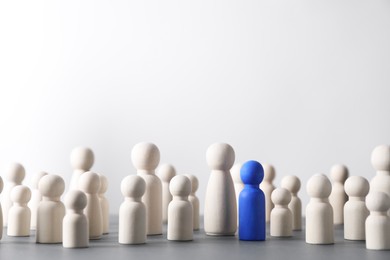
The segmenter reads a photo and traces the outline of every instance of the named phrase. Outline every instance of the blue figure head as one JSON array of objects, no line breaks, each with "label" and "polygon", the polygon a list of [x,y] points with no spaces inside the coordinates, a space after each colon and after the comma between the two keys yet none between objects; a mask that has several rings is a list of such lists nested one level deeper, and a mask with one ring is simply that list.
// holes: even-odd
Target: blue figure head
[{"label": "blue figure head", "polygon": [[259,162],[252,160],[245,162],[242,166],[240,172],[240,176],[244,184],[255,185],[259,185],[263,179],[264,177],[264,171],[262,166]]}]

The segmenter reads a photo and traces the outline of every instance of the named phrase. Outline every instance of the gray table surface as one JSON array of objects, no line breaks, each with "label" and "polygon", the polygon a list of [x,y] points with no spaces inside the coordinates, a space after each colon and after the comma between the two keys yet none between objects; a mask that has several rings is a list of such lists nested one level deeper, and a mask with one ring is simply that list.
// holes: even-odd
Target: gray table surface
[{"label": "gray table surface", "polygon": [[194,233],[194,240],[190,242],[174,242],[166,240],[166,226],[164,226],[164,234],[159,236],[149,236],[145,245],[119,245],[118,240],[118,217],[112,216],[110,226],[110,233],[99,240],[90,241],[90,248],[80,249],[64,249],[61,244],[48,245],[44,244],[36,244],[33,231],[30,237],[8,237],[4,229],[3,237],[0,241],[0,260],[19,260],[32,259],[49,260],[72,259],[114,259],[154,259],[158,260],[167,259],[171,260],[176,259],[216,259],[331,259],[352,259],[356,260],[363,259],[390,259],[390,251],[376,251],[366,250],[364,241],[347,241],[343,239],[342,225],[335,228],[335,245],[309,245],[304,242],[304,231],[294,232],[293,238],[278,238],[267,236],[267,241],[257,242],[240,241],[235,237],[211,237],[206,235],[202,229]]}]

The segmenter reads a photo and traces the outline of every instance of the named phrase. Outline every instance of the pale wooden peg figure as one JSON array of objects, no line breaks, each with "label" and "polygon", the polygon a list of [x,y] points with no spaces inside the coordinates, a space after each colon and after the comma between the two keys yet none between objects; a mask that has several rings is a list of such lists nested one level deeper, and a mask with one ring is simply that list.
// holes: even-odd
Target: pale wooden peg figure
[{"label": "pale wooden peg figure", "polygon": [[198,191],[199,182],[197,177],[193,175],[189,174],[184,175],[189,178],[191,182],[192,186],[191,192],[189,196],[188,195],[188,200],[192,203],[193,209],[193,230],[195,231],[199,230],[199,221],[200,223],[199,216],[199,210],[200,206],[199,204],[199,200],[196,194],[197,189]]},{"label": "pale wooden peg figure", "polygon": [[124,178],[121,183],[121,191],[124,197],[124,201],[121,205],[119,211],[119,228],[118,239],[120,244],[145,244],[147,237],[146,227],[147,220],[146,209],[145,205],[142,201],[142,196],[144,195],[146,188],[146,183],[142,177],[135,175],[131,175]]},{"label": "pale wooden peg figure", "polygon": [[[2,211],[1,200],[0,203],[0,239],[1,241],[3,230],[3,218]],[[4,184],[3,181],[3,180],[0,175],[0,194],[2,193]]]},{"label": "pale wooden peg figure", "polygon": [[157,174],[160,179],[162,183],[162,201],[163,207],[162,205],[163,213],[163,223],[167,224],[168,214],[168,206],[171,200],[172,200],[172,196],[169,190],[169,184],[172,178],[176,175],[176,171],[173,165],[169,164],[164,164],[160,165],[157,171]]},{"label": "pale wooden peg figure", "polygon": [[108,234],[109,232],[109,204],[108,200],[105,195],[106,191],[107,193],[108,185],[108,181],[107,177],[101,174],[99,174],[100,179],[100,183],[101,183],[98,195],[101,206],[102,213],[103,233],[104,234]]},{"label": "pale wooden peg figure", "polygon": [[63,247],[68,248],[85,248],[89,246],[89,229],[88,220],[83,211],[87,204],[87,197],[83,191],[77,190],[73,190],[68,192],[65,198],[66,214],[63,220]]},{"label": "pale wooden peg figure", "polygon": [[10,197],[13,204],[9,210],[8,215],[8,223],[7,234],[8,236],[25,237],[30,235],[30,230],[31,212],[27,205],[28,202],[31,198],[31,193],[30,189],[26,186],[22,185],[16,185],[11,191]]},{"label": "pale wooden peg figure", "polygon": [[41,178],[44,176],[49,175],[45,172],[41,171],[34,175],[31,182],[31,199],[28,204],[29,209],[30,207],[31,213],[31,220],[30,227],[31,231],[36,229],[37,215],[37,211],[39,204],[40,203],[42,199],[42,195],[40,193],[38,188],[38,184]]},{"label": "pale wooden peg figure", "polygon": [[286,189],[290,191],[292,197],[290,202],[288,206],[291,211],[293,215],[293,231],[298,231],[302,229],[302,204],[301,200],[298,196],[298,193],[300,189],[301,185],[300,179],[297,176],[291,175],[284,177],[281,182],[281,187]]},{"label": "pale wooden peg figure", "polygon": [[89,171],[92,167],[94,163],[94,154],[92,150],[90,148],[86,147],[78,146],[80,147],[75,147],[72,151],[70,157],[70,161],[73,172],[70,183],[70,185],[69,189],[71,190],[78,189],[78,180],[83,173]]},{"label": "pale wooden peg figure", "polygon": [[286,189],[282,188],[278,188],[273,191],[271,195],[271,199],[275,205],[271,212],[270,217],[270,235],[276,237],[288,237],[292,236],[293,224],[293,216],[291,210],[287,207],[291,200],[291,193]]},{"label": "pale wooden peg figure", "polygon": [[19,163],[11,163],[5,170],[5,180],[6,180],[4,189],[1,200],[2,206],[3,222],[3,226],[6,227],[8,223],[8,211],[11,206],[12,206],[12,202],[10,198],[10,195],[12,188],[18,185],[21,185],[25,177],[25,170],[23,166]]},{"label": "pale wooden peg figure", "polygon": [[98,194],[100,187],[100,178],[98,174],[93,172],[88,171],[88,172],[83,173],[80,177],[78,181],[78,188],[86,194],[87,200],[87,205],[84,209],[84,213],[88,219],[89,229],[89,238],[93,240],[96,239],[100,239],[103,233],[103,219],[101,206]]},{"label": "pale wooden peg figure", "polygon": [[187,199],[191,192],[191,182],[189,178],[183,175],[179,175],[172,178],[169,187],[173,198],[169,205],[168,210],[167,239],[177,241],[189,241],[193,240],[193,208],[191,202]]},{"label": "pale wooden peg figure", "polygon": [[132,150],[131,155],[132,162],[137,171],[137,175],[143,178],[146,184],[146,189],[142,199],[146,207],[147,219],[147,235],[158,235],[162,234],[162,184],[160,179],[156,176],[155,172],[160,160],[160,152],[158,148],[155,144],[143,142],[135,145]]},{"label": "pale wooden peg figure", "polygon": [[260,185],[260,188],[264,193],[266,201],[266,222],[269,223],[271,210],[273,209],[274,205],[271,199],[271,195],[275,187],[273,183],[273,181],[275,178],[275,169],[271,164],[263,163],[262,164],[264,171],[264,178]]},{"label": "pale wooden peg figure", "polygon": [[332,186],[330,181],[326,175],[322,174],[316,174],[309,179],[306,186],[308,195],[310,196],[310,200],[306,208],[306,243],[313,244],[333,244],[334,242],[333,210],[328,198],[331,192]]},{"label": "pale wooden peg figure", "polygon": [[220,236],[234,235],[237,229],[237,207],[234,186],[230,171],[234,163],[235,157],[235,153],[233,149],[229,144],[223,143],[213,143],[207,150],[206,157],[207,163],[211,171],[206,191],[204,211],[204,229],[207,235]]},{"label": "pale wooden peg figure", "polygon": [[369,214],[369,212],[366,206],[365,199],[369,191],[369,182],[365,178],[358,176],[350,176],[346,181],[344,185],[346,193],[349,197],[349,199],[344,206],[344,238],[348,240],[365,240],[365,221]]},{"label": "pale wooden peg figure", "polygon": [[38,207],[37,215],[36,238],[36,243],[45,243],[49,244],[54,243],[62,243],[62,226],[63,218],[65,215],[65,208],[60,198],[63,193],[65,189],[65,183],[63,179],[58,175],[49,174],[49,175],[44,176],[39,180],[38,188],[42,196],[42,200]]},{"label": "pale wooden peg figure", "polygon": [[230,170],[234,185],[235,193],[236,197],[237,211],[237,225],[239,222],[239,213],[238,215],[239,209],[239,196],[244,187],[244,185],[241,179],[240,175],[240,171],[242,164],[240,163],[235,163],[231,169],[232,170]]},{"label": "pale wooden peg figure", "polygon": [[[379,145],[372,151],[371,158],[371,163],[376,172],[376,174],[372,179],[370,183],[370,192],[377,191],[385,192],[390,197],[390,145]],[[388,213],[390,217],[390,209]]]},{"label": "pale wooden peg figure", "polygon": [[366,203],[367,207],[371,214],[367,217],[365,225],[366,239],[366,248],[372,250],[390,250],[390,218],[387,214],[390,207],[390,198],[386,193],[382,192],[374,191],[369,193],[366,198]]},{"label": "pale wooden peg figure", "polygon": [[346,192],[345,194],[344,184],[349,175],[348,168],[344,165],[340,164],[336,164],[331,168],[330,173],[330,178],[332,181],[332,189],[331,193],[329,197],[329,201],[332,206],[333,210],[333,215],[334,215],[333,219],[335,225],[339,225],[344,223],[344,218],[343,214],[344,210],[344,206],[348,199]]}]

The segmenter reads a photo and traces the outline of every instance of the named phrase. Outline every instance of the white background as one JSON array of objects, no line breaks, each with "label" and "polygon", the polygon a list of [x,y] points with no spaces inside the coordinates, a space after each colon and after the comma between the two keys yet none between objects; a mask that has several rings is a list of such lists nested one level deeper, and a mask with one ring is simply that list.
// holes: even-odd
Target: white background
[{"label": "white background", "polygon": [[122,199],[119,187],[122,178],[135,172],[130,157],[132,146],[141,141],[152,141],[160,147],[161,161],[174,164],[178,172],[196,174],[200,180],[199,194],[202,209],[209,171],[205,159],[206,148],[215,141],[229,142],[235,149],[237,162],[253,159],[274,164],[277,171],[276,185],[284,175],[295,174],[301,177],[303,186],[300,194],[305,205],[308,200],[304,184],[313,173],[322,172],[327,174],[334,163],[346,163],[352,175],[361,175],[371,179],[375,173],[370,164],[370,153],[376,145],[390,142],[390,0],[255,0],[137,1],[133,0],[91,1],[4,1],[0,1],[0,175],[4,176],[4,169],[10,162],[19,161],[25,166],[28,173],[25,183],[29,184],[31,175],[41,170],[62,175],[68,183],[72,172],[69,162],[69,154],[73,147],[80,145],[92,147],[97,161],[92,169],[108,176],[110,184],[108,193],[112,213],[116,214]]}]

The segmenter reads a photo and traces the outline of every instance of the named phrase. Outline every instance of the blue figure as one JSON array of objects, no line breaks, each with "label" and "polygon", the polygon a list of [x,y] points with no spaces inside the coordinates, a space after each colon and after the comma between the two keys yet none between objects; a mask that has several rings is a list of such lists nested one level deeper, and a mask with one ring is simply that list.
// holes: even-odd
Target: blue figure
[{"label": "blue figure", "polygon": [[262,166],[258,161],[251,160],[243,164],[240,171],[240,176],[244,184],[244,187],[239,196],[239,240],[256,241],[262,241],[266,240],[266,225],[265,202],[265,196],[263,192],[259,187],[260,184],[264,177],[264,171]]}]

